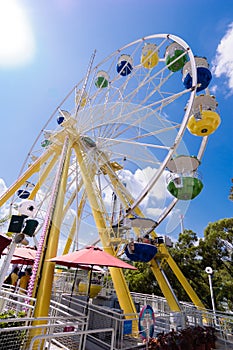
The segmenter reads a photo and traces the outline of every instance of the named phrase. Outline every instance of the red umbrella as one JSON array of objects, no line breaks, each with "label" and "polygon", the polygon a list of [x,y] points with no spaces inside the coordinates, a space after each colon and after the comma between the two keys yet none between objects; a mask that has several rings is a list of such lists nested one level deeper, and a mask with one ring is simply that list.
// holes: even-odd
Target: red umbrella
[{"label": "red umbrella", "polygon": [[10,238],[5,235],[1,233],[0,234],[0,257],[3,251],[11,242],[11,238]]},{"label": "red umbrella", "polygon": [[59,264],[70,267],[79,267],[79,265],[94,266],[94,265],[99,266],[104,266],[120,268],[132,269],[136,270],[137,269],[133,266],[107,253],[101,249],[97,247],[93,246],[87,246],[86,248],[63,255],[48,260]]},{"label": "red umbrella", "polygon": [[11,261],[11,264],[29,265],[33,265],[34,264],[34,260],[30,259],[15,257],[13,257]]},{"label": "red umbrella", "polygon": [[[36,255],[36,250],[32,248],[28,247],[16,247],[14,251],[13,256],[11,262],[13,264],[20,264],[29,265],[33,265]],[[6,255],[8,254],[8,251],[6,250],[1,254]]]},{"label": "red umbrella", "polygon": [[30,260],[34,262],[36,256],[36,252],[38,252],[34,249],[29,247],[16,247],[13,255],[13,259],[18,258],[22,259],[23,260]]},{"label": "red umbrella", "polygon": [[81,267],[80,265],[86,266],[90,266],[90,272],[88,290],[88,294],[87,296],[89,301],[92,272],[94,266],[102,266],[119,268],[123,268],[136,270],[137,269],[133,266],[111,255],[99,248],[95,246],[87,246],[86,248],[61,256],[56,257],[48,260],[59,264],[70,267]]}]

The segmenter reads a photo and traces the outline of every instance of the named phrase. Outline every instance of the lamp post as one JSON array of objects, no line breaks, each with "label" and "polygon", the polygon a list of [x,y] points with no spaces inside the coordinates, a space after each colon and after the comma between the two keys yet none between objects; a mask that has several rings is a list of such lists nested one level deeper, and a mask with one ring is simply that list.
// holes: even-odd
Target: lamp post
[{"label": "lamp post", "polygon": [[205,271],[208,275],[209,283],[210,293],[211,297],[212,307],[214,318],[214,324],[216,324],[216,312],[214,298],[212,283],[212,279],[213,269],[210,267],[206,267]]}]

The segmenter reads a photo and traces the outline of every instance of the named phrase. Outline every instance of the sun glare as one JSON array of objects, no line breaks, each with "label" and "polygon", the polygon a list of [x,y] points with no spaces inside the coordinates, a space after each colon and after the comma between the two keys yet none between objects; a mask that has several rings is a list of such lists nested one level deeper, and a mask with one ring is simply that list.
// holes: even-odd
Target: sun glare
[{"label": "sun glare", "polygon": [[8,0],[6,1],[0,1],[0,67],[6,67],[23,65],[31,60],[34,54],[35,45],[34,44],[34,40],[30,26],[27,17],[22,8],[19,4],[17,0]]}]

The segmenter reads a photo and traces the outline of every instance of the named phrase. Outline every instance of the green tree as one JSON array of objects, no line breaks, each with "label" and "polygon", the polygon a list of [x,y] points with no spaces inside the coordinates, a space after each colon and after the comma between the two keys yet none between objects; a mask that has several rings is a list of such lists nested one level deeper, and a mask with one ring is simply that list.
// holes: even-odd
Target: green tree
[{"label": "green tree", "polygon": [[[204,237],[199,239],[196,233],[190,230],[185,230],[179,236],[177,241],[172,248],[169,249],[171,255],[174,259],[188,281],[207,308],[212,308],[210,293],[208,276],[204,269],[208,266],[212,267],[213,271],[212,281],[216,306],[219,311],[225,308],[229,310],[233,310],[233,296],[232,292],[233,288],[233,266],[232,262],[233,256],[232,250],[233,246],[233,218],[228,219],[223,219],[213,223],[209,223],[204,232]],[[140,293],[162,295],[160,290],[148,263],[136,263],[135,266],[139,269],[135,271],[131,270],[126,270],[126,280],[128,281],[130,290]],[[175,293],[180,301],[191,301],[174,274],[167,264],[164,268],[165,273]]]},{"label": "green tree", "polygon": [[[214,274],[213,272],[212,280],[213,288],[217,309],[222,310],[225,304],[232,311],[233,301],[233,297],[232,293],[233,287],[233,279],[232,281],[233,269],[232,263],[233,255],[233,218],[229,218],[223,219],[208,225],[204,232],[204,238],[199,240],[198,252],[201,264],[200,268],[204,271],[207,266],[212,267]],[[207,295],[209,305],[210,307],[210,295]]]},{"label": "green tree", "polygon": [[145,294],[153,294],[162,296],[162,294],[157,282],[155,279],[153,274],[150,268],[149,264],[141,262],[137,262],[134,264],[137,269],[138,270],[125,270],[124,274],[127,282],[129,286],[130,291],[132,291]]},{"label": "green tree", "polygon": [[[173,248],[169,249],[171,255],[183,273],[189,283],[200,298],[205,304],[205,300],[201,297],[206,294],[208,290],[208,286],[205,280],[202,275],[201,264],[199,255],[198,250],[198,239],[197,234],[190,230],[184,230],[184,232],[179,235],[178,239]],[[165,272],[168,278],[170,283],[174,290],[177,296],[180,301],[190,301],[189,297],[179,282],[171,269],[167,266],[165,269]]]}]

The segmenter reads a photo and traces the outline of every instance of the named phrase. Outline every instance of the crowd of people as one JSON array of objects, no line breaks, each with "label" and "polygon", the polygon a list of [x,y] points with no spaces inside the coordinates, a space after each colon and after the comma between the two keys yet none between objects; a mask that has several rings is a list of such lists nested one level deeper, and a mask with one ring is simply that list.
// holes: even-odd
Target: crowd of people
[{"label": "crowd of people", "polygon": [[18,266],[16,266],[8,276],[3,283],[16,287],[14,288],[19,287],[22,292],[26,292],[29,282],[32,271],[31,268],[27,268],[23,271],[20,270]]}]

